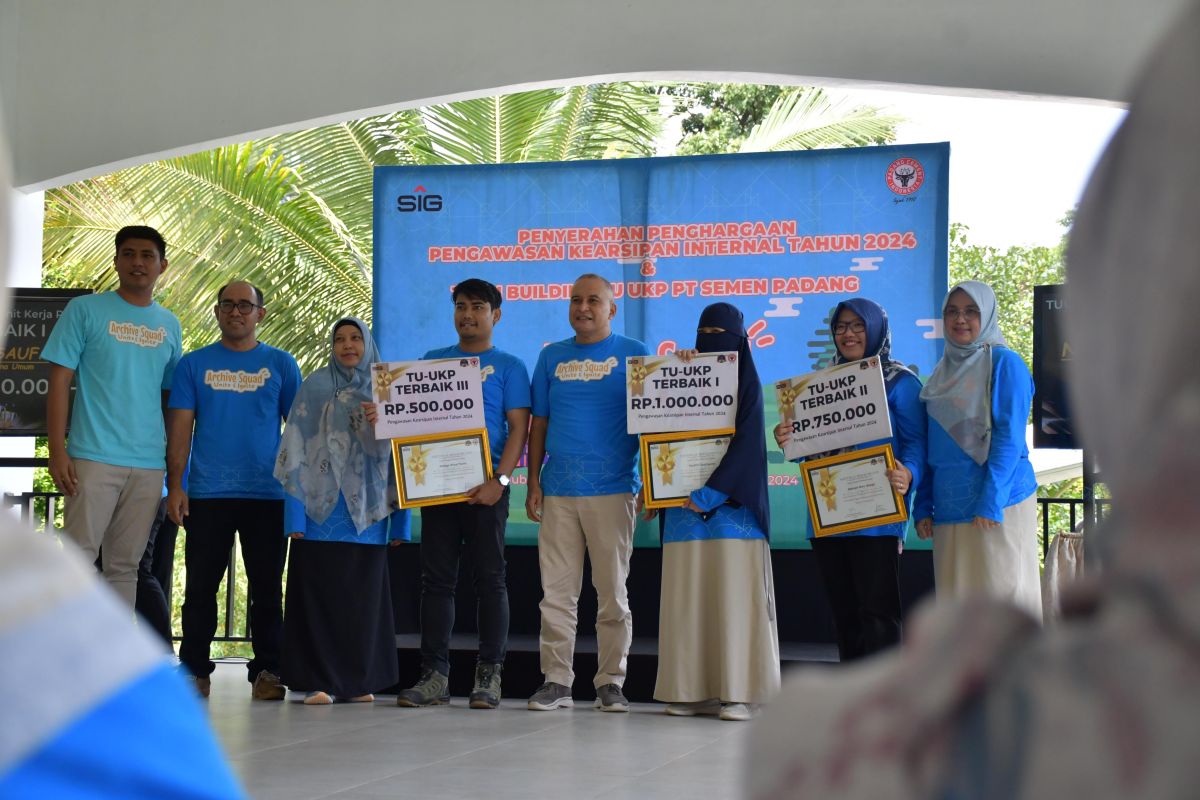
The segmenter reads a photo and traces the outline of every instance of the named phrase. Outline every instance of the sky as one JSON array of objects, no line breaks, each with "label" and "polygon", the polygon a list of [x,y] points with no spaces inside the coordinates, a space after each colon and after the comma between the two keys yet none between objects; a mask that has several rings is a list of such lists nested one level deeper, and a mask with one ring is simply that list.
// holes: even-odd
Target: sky
[{"label": "sky", "polygon": [[1076,205],[1096,161],[1126,112],[1114,106],[1056,100],[972,98],[894,91],[830,89],[831,98],[844,98],[849,106],[872,105],[909,119],[898,128],[897,143],[951,142],[949,220],[970,226],[970,242],[1001,247],[1057,244],[1064,230],[1058,221]]}]

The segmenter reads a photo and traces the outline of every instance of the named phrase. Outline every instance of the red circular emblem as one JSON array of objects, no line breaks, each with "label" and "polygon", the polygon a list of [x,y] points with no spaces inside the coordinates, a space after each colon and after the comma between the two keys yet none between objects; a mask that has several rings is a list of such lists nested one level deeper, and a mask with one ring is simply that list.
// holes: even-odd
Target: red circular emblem
[{"label": "red circular emblem", "polygon": [[923,167],[920,162],[914,159],[905,157],[897,159],[890,164],[886,173],[886,183],[891,191],[900,195],[909,195],[917,191],[923,183],[925,177]]}]

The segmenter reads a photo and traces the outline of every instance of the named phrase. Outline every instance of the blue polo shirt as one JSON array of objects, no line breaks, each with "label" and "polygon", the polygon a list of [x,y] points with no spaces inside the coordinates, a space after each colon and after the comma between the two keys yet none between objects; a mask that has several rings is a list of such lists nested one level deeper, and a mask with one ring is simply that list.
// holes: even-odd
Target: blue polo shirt
[{"label": "blue polo shirt", "polygon": [[72,457],[123,467],[165,469],[165,428],[163,420],[161,392],[170,388],[174,369],[182,353],[181,325],[175,315],[154,301],[148,306],[132,305],[114,291],[72,298],[52,330],[42,354],[47,361],[75,371],[76,388],[66,452]]},{"label": "blue polo shirt", "polygon": [[482,391],[493,471],[497,468],[509,434],[507,411],[531,407],[530,386],[528,372],[524,364],[518,357],[493,347],[481,353],[466,353],[458,345],[428,351],[422,358],[427,359],[479,357],[482,376]]},{"label": "blue polo shirt", "polygon": [[549,418],[546,445],[549,458],[541,473],[541,486],[546,496],[593,496],[637,491],[639,483],[636,472],[638,437],[627,433],[626,412],[626,357],[649,355],[645,343],[613,333],[604,340],[590,344],[579,344],[573,338],[550,344],[541,351],[532,378],[532,412],[534,416]]},{"label": "blue polo shirt", "polygon": [[281,424],[289,411],[301,381],[300,370],[291,354],[260,342],[249,351],[234,351],[217,342],[184,355],[175,370],[168,407],[193,411],[195,417],[187,495],[196,498],[282,499],[285,491],[272,473],[281,437]]}]

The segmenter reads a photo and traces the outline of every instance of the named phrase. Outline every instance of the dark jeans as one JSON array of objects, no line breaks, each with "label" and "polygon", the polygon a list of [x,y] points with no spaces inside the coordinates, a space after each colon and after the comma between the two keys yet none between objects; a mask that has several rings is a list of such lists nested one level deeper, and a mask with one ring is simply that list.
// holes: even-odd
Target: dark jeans
[{"label": "dark jeans", "polygon": [[138,566],[135,609],[169,646],[173,646],[171,623],[171,595],[173,580],[173,565],[178,527],[167,517],[165,499],[160,502],[145,551]]},{"label": "dark jeans", "polygon": [[899,557],[896,538],[889,536],[833,536],[814,539],[812,545],[835,620],[840,660],[846,662],[867,656],[899,643],[901,636],[901,606],[898,575]]},{"label": "dark jeans", "polygon": [[217,593],[229,562],[235,531],[239,534],[249,587],[249,625],[254,657],[248,664],[248,679],[252,682],[263,669],[279,675],[282,640],[282,576],[288,543],[283,531],[283,500],[231,499],[190,499],[185,550],[186,577],[185,598],[182,610],[182,639],[179,660],[197,677],[207,677],[215,667],[208,655],[217,624]]},{"label": "dark jeans", "polygon": [[444,675],[449,675],[449,644],[455,616],[455,597],[460,555],[465,547],[473,568],[474,587],[477,600],[477,623],[479,634],[479,662],[502,665],[506,653],[509,619],[504,542],[510,491],[506,488],[500,499],[492,506],[459,503],[422,508],[421,544],[422,584],[421,607],[422,667],[434,669]]}]

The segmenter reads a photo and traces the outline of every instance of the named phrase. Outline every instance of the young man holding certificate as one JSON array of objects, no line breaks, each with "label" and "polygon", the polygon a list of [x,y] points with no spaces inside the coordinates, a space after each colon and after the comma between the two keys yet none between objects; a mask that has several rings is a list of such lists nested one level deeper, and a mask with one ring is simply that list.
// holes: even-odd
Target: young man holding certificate
[{"label": "young man holding certificate", "polygon": [[578,601],[586,552],[591,559],[593,584],[597,593],[598,670],[595,676],[596,707],[606,711],[629,711],[622,691],[628,652],[632,639],[632,622],[626,592],[636,510],[638,439],[626,432],[626,357],[648,355],[644,343],[612,333],[611,323],[617,309],[611,284],[599,275],[584,274],[572,286],[568,318],[576,336],[547,346],[539,356],[532,380],[533,415],[528,450],[529,478],[526,510],[532,520],[541,523],[538,536],[539,557],[542,585],[540,653],[545,682],[527,702],[531,711],[572,707],[573,662]]},{"label": "young man holding certificate", "polygon": [[422,506],[421,560],[422,567],[421,634],[422,673],[418,683],[400,693],[396,704],[410,708],[448,703],[449,645],[455,614],[455,593],[460,554],[464,546],[471,551],[478,607],[479,657],[469,702],[472,708],[494,709],[500,702],[502,667],[506,650],[509,619],[504,543],[509,504],[509,481],[525,446],[530,414],[529,375],[521,359],[492,346],[493,326],[501,319],[501,295],[493,283],[470,278],[453,289],[454,323],[460,339],[456,345],[427,352],[423,359],[479,357],[487,429],[494,477],[471,489],[465,502]]}]

